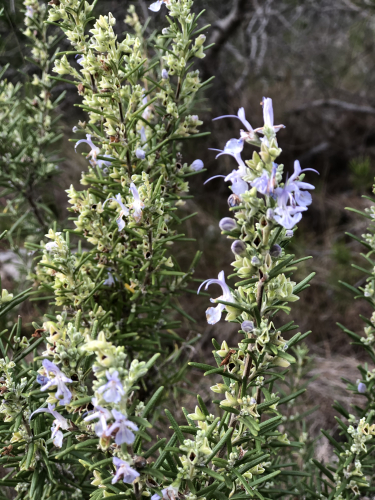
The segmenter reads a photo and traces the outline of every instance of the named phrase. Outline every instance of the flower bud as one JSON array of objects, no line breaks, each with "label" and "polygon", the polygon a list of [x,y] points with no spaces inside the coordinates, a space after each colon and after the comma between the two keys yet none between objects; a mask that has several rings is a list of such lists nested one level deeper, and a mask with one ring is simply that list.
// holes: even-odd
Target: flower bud
[{"label": "flower bud", "polygon": [[357,388],[358,392],[363,394],[364,393],[366,392],[366,388],[367,389],[365,384],[361,382],[359,382]]},{"label": "flower bud", "polygon": [[253,321],[247,320],[246,320],[242,322],[241,327],[241,328],[244,332],[249,333],[254,330],[254,325]]},{"label": "flower bud", "polygon": [[239,206],[241,202],[240,197],[235,194],[233,194],[229,196],[228,201],[228,205],[231,209],[232,208],[236,206]]},{"label": "flower bud", "polygon": [[261,263],[258,257],[257,256],[253,256],[251,260],[251,264],[254,266],[260,266],[261,264]]},{"label": "flower bud", "polygon": [[231,218],[227,217],[224,218],[219,221],[219,226],[222,231],[230,231],[234,230],[237,226],[237,224],[235,220]]},{"label": "flower bud", "polygon": [[168,71],[164,68],[162,71],[162,79],[166,79],[165,80],[169,78],[169,76]]},{"label": "flower bud", "polygon": [[282,252],[282,248],[278,244],[274,244],[270,249],[269,254],[270,252],[271,257],[276,258],[280,257],[280,256]]},{"label": "flower bud", "polygon": [[202,160],[198,159],[196,159],[191,165],[191,169],[197,172],[204,168],[204,164]]},{"label": "flower bud", "polygon": [[232,243],[231,248],[232,252],[236,255],[243,255],[246,251],[246,246],[244,242],[240,240],[237,240]]},{"label": "flower bud", "polygon": [[285,234],[286,237],[289,238],[293,237],[294,232],[292,231],[294,230],[287,230]]},{"label": "flower bud", "polygon": [[195,41],[195,46],[198,47],[202,46],[206,40],[206,36],[202,34],[198,36]]}]

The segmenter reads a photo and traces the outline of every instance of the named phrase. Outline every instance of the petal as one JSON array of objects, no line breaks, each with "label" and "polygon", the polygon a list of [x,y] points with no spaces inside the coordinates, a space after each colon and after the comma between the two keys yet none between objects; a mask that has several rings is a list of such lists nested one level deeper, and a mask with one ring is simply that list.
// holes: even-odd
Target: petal
[{"label": "petal", "polygon": [[206,316],[208,324],[213,325],[220,321],[222,313],[225,307],[223,304],[218,304],[215,308],[211,307],[206,310]]},{"label": "petal", "polygon": [[[53,442],[53,443],[56,447],[61,448],[63,443],[63,434],[60,430],[58,431],[57,431],[54,437]],[[53,437],[53,436],[54,435],[50,436]]]},{"label": "petal", "polygon": [[240,107],[238,111],[238,117],[241,121],[248,131],[253,131],[253,129],[249,122],[246,119],[245,115],[245,111],[243,107]]},{"label": "petal", "polygon": [[160,11],[161,6],[163,2],[161,1],[163,0],[157,0],[157,1],[153,3],[149,6],[149,10],[156,12]]},{"label": "petal", "polygon": [[273,127],[274,121],[274,116],[273,112],[272,99],[270,98],[265,98],[264,96],[263,101],[263,112],[264,122],[265,126]]}]

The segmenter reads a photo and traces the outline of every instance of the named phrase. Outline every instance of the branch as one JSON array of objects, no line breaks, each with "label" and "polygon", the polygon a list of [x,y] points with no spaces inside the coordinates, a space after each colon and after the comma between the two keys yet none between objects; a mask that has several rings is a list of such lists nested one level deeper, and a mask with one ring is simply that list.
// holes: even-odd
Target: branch
[{"label": "branch", "polygon": [[375,108],[370,106],[366,106],[350,103],[336,99],[332,98],[322,99],[317,100],[304,104],[297,108],[291,110],[292,113],[299,113],[305,111],[309,109],[318,107],[327,106],[337,107],[346,111],[352,111],[360,113],[371,114],[375,114]]},{"label": "branch", "polygon": [[252,6],[252,2],[248,0],[234,0],[232,8],[228,15],[224,18],[214,23],[212,27],[213,32],[208,44],[216,44],[210,49],[209,57],[215,57],[221,49],[222,47],[235,30],[246,20],[245,14],[249,9],[249,5]]}]

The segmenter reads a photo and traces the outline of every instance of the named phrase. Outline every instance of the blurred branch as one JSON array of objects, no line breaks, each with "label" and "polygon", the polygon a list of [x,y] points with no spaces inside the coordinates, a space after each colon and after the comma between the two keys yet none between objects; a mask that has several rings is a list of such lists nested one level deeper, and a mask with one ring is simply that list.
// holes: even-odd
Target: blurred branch
[{"label": "blurred branch", "polygon": [[227,40],[234,32],[246,19],[246,14],[249,10],[253,8],[253,2],[248,0],[234,0],[232,8],[226,17],[215,22],[211,28],[213,32],[209,41],[209,44],[215,44],[211,49],[206,59],[212,59],[216,57]]},{"label": "blurred branch", "polygon": [[321,99],[310,102],[298,107],[291,110],[292,113],[297,113],[313,108],[325,106],[330,106],[339,108],[347,111],[351,111],[368,114],[375,114],[375,108],[370,106],[359,105],[347,102],[332,98],[327,99]]}]

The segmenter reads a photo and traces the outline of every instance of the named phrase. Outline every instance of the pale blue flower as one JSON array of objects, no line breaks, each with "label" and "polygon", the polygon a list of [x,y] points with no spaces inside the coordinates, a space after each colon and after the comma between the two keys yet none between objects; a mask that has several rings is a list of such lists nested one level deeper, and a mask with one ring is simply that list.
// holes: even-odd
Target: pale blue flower
[{"label": "pale blue flower", "polygon": [[[275,132],[276,132],[282,128],[286,128],[285,127],[284,125],[274,125],[274,114],[273,110],[272,99],[270,98],[263,97],[263,99],[262,103],[263,109],[264,127],[273,128]],[[264,133],[263,129],[256,129],[258,130],[263,133]]]},{"label": "pale blue flower", "polygon": [[111,286],[116,283],[115,282],[115,281],[111,272],[108,272],[107,274],[108,276],[106,280],[104,281],[103,285],[107,286]]},{"label": "pale blue flower", "polygon": [[215,121],[224,118],[236,118],[240,120],[243,124],[248,132],[253,132],[253,129],[249,122],[246,120],[245,111],[243,107],[242,107],[238,109],[238,111],[237,115],[224,115],[214,118],[213,121]]},{"label": "pale blue flower", "polygon": [[221,219],[219,223],[219,226],[222,231],[231,231],[237,228],[237,225],[236,220],[228,217],[224,217],[226,218]]},{"label": "pale blue flower", "polygon": [[48,404],[48,408],[40,408],[34,411],[30,416],[29,420],[36,414],[43,412],[51,414],[54,418],[53,424],[51,428],[52,433],[51,437],[55,446],[61,448],[63,439],[63,434],[59,429],[68,430],[69,426],[68,420],[58,413],[55,409],[55,405]]},{"label": "pale blue flower", "polygon": [[[277,197],[277,207],[274,211],[274,219],[282,226],[286,229],[291,229],[301,220],[302,216],[301,212],[308,209],[305,207],[297,207],[292,196],[287,187],[275,189],[275,193]],[[291,204],[287,205],[289,201]]]},{"label": "pale blue flower", "polygon": [[132,484],[136,478],[140,475],[137,471],[131,468],[128,462],[122,460],[117,457],[113,457],[113,463],[117,469],[115,474],[112,480],[113,485],[121,479],[125,483]]},{"label": "pale blue flower", "polygon": [[162,74],[162,79],[166,79],[165,80],[169,78],[169,74],[167,70],[167,69],[164,68],[162,71],[161,76]]},{"label": "pale blue flower", "polygon": [[87,422],[96,419],[99,421],[95,425],[95,432],[99,438],[106,433],[107,429],[108,429],[107,420],[111,419],[111,413],[107,409],[102,407],[97,404],[97,399],[93,397],[92,402],[95,411],[94,411],[83,419]]},{"label": "pale blue flower", "polygon": [[[172,485],[165,488],[162,491],[162,496],[163,494],[162,500],[177,500],[178,498],[178,493],[179,489]],[[159,500],[162,498],[157,494],[155,493],[151,498],[151,500]]]},{"label": "pale blue flower", "polygon": [[75,57],[78,64],[82,66],[83,66],[83,64],[84,56],[80,54],[77,54]]},{"label": "pale blue flower", "polygon": [[141,219],[142,215],[142,211],[144,207],[144,204],[140,199],[139,193],[133,181],[130,185],[130,190],[133,196],[134,200],[134,201],[130,207],[130,208],[134,210],[133,215],[134,218],[138,223]]},{"label": "pale blue flower", "polygon": [[231,188],[233,193],[239,196],[247,191],[248,191],[248,183],[242,179],[241,173],[239,168],[238,170],[234,170],[224,178],[227,183],[228,181],[232,182],[232,184]]},{"label": "pale blue flower", "polygon": [[112,413],[115,420],[105,433],[108,437],[116,433],[115,442],[119,446],[125,443],[129,445],[133,444],[135,440],[135,436],[131,430],[138,431],[137,425],[127,419],[125,415],[113,408]]},{"label": "pale blue flower", "polygon": [[30,6],[26,6],[26,17],[32,18],[34,15],[35,14],[35,10]]},{"label": "pale blue flower", "polygon": [[114,371],[112,374],[108,371],[106,371],[106,375],[108,382],[99,388],[97,391],[99,394],[103,394],[103,397],[107,403],[119,403],[121,399],[125,394],[125,392],[121,382],[118,377],[118,371]]},{"label": "pale blue flower", "polygon": [[145,144],[147,141],[146,133],[145,128],[146,127],[142,126],[139,132],[140,134],[142,143]]},{"label": "pale blue flower", "polygon": [[245,163],[243,161],[241,157],[241,153],[243,149],[244,145],[244,143],[243,139],[239,139],[231,138],[226,144],[224,148],[224,150],[214,149],[215,148],[210,148],[210,150],[217,151],[219,151],[219,154],[215,157],[217,158],[223,154],[227,154],[233,156],[236,160],[239,166],[245,167]]},{"label": "pale blue flower", "polygon": [[367,387],[366,389],[366,385],[362,382],[359,382],[357,388],[358,392],[363,394],[364,392],[365,394]]},{"label": "pale blue flower", "polygon": [[300,206],[306,207],[311,204],[312,200],[311,194],[306,191],[301,190],[312,190],[316,188],[311,184],[297,180],[300,174],[306,171],[312,171],[318,174],[320,174],[314,169],[309,168],[301,170],[300,162],[297,159],[294,163],[294,171],[293,175],[289,178],[287,182],[286,187],[291,193],[292,191],[296,204]]},{"label": "pale blue flower", "polygon": [[[97,164],[101,169],[103,166],[107,167],[111,166],[111,161],[99,160],[97,158],[99,154],[100,156],[100,148],[93,143],[91,139],[91,134],[86,134],[86,139],[82,139],[76,142],[75,146],[75,150],[80,143],[86,143],[90,146],[91,150],[86,157],[87,158],[92,157],[89,161],[92,166],[96,166]],[[114,159],[110,156],[110,155],[102,155],[106,158]]]},{"label": "pale blue flower", "polygon": [[265,170],[264,169],[262,175],[251,182],[251,186],[256,188],[258,192],[264,195],[273,196],[276,180],[275,175],[276,177],[277,164],[273,164],[272,172],[270,173]]},{"label": "pale blue flower", "polygon": [[199,171],[203,169],[204,168],[204,164],[202,160],[198,159],[197,159],[191,164],[190,168],[195,171]]},{"label": "pale blue flower", "polygon": [[139,148],[137,148],[135,152],[135,154],[137,158],[142,160],[145,159],[146,155],[145,151],[143,149]]},{"label": "pale blue flower", "polygon": [[[57,391],[54,395],[55,398],[59,400],[59,403],[65,405],[69,404],[71,399],[72,395],[70,391],[65,384],[74,382],[72,380],[62,373],[58,367],[52,362],[46,359],[42,363],[46,373],[46,377],[43,381],[46,383],[41,387],[41,391],[45,391],[51,387],[57,387]],[[49,374],[54,374],[52,379]]]},{"label": "pale blue flower", "polygon": [[157,0],[149,6],[149,10],[156,12],[160,11],[162,4],[168,4],[170,0]]},{"label": "pale blue flower", "polygon": [[105,205],[108,201],[117,202],[121,209],[119,216],[116,218],[116,222],[118,226],[119,231],[121,231],[125,226],[125,222],[123,218],[124,216],[128,216],[129,214],[129,209],[124,205],[122,201],[121,195],[119,192],[114,198],[112,197],[109,198],[104,202],[103,207],[103,209]]},{"label": "pale blue flower", "polygon": [[[222,289],[223,295],[216,299],[210,299],[211,302],[214,303],[218,300],[222,300],[226,302],[234,302],[231,292],[225,281],[224,271],[221,271],[218,276],[218,279],[210,279],[205,281],[199,286],[198,290],[198,294],[203,286],[205,285],[205,291],[212,284],[218,284]],[[226,306],[223,304],[218,304],[215,308],[213,307],[208,308],[206,311],[207,322],[212,325],[217,323],[221,318],[222,313]]]}]

